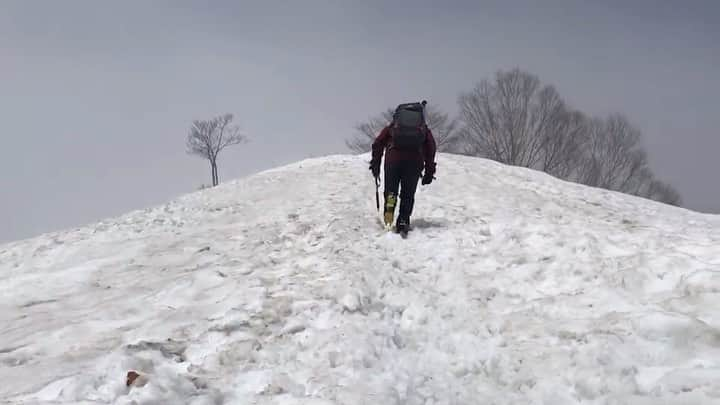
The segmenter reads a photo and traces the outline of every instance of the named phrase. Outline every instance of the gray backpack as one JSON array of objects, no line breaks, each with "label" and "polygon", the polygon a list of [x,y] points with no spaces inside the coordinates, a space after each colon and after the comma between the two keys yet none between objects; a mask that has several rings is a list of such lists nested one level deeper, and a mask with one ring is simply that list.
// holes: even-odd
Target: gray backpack
[{"label": "gray backpack", "polygon": [[391,128],[392,139],[391,148],[397,150],[417,151],[421,150],[426,138],[427,129],[424,108],[427,102],[423,100],[421,103],[406,103],[398,105],[393,115],[393,122]]}]

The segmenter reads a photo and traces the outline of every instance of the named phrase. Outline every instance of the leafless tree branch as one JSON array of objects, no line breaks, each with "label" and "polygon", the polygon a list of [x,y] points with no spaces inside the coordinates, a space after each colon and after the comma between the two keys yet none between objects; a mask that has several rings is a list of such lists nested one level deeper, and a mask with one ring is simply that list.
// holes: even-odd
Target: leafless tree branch
[{"label": "leafless tree branch", "polygon": [[219,177],[217,167],[218,154],[227,147],[245,142],[247,140],[246,136],[242,134],[237,126],[230,125],[233,119],[233,114],[226,114],[207,120],[195,120],[192,124],[186,140],[187,153],[199,156],[208,160],[211,166],[212,182],[212,186],[217,186],[219,183]]},{"label": "leafless tree branch", "polygon": [[512,165],[532,168],[544,171],[560,177],[567,175],[576,161],[584,127],[582,114],[569,109],[552,86],[542,86],[538,77],[518,69],[497,72],[493,80],[483,80],[475,88],[459,96],[460,115],[463,125],[461,132],[466,154],[483,157]]}]

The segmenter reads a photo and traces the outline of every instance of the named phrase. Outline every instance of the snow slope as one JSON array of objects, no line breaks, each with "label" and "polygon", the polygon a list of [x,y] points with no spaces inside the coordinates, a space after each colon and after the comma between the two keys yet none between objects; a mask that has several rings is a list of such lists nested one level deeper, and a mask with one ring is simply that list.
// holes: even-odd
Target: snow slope
[{"label": "snow slope", "polygon": [[[0,246],[0,403],[7,404],[555,404],[720,404],[720,219],[632,197],[560,181],[540,173],[468,157],[439,155],[437,182],[418,190],[413,232],[407,240],[382,232],[375,212],[374,183],[367,169],[367,156],[334,156],[300,162],[179,198],[168,204],[90,226]],[[130,388],[124,383],[130,369],[142,374]]]}]

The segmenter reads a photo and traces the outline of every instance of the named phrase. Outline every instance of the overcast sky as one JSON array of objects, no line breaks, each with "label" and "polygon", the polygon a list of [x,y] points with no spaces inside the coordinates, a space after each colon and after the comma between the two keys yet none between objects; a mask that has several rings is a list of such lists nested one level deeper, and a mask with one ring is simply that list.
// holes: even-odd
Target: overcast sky
[{"label": "overcast sky", "polygon": [[688,208],[720,213],[720,130],[720,1],[625,0],[585,1],[350,1],[332,0],[276,1],[21,1],[5,0],[0,3],[0,116],[2,124],[0,159],[0,242],[82,224],[164,202],[210,181],[206,162],[186,154],[184,140],[191,121],[231,111],[252,142],[225,152],[220,163],[221,181],[312,156],[349,152],[344,144],[356,122],[399,102],[426,99],[454,113],[458,94],[499,70],[518,66],[538,75],[544,83],[554,84],[569,103],[590,114],[624,112],[643,131],[653,169],[680,191]]}]

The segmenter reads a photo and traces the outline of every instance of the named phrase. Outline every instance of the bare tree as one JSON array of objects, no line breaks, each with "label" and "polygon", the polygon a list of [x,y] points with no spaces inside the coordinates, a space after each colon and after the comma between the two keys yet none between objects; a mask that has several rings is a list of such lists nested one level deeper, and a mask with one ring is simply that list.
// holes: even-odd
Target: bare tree
[{"label": "bare tree", "polygon": [[517,69],[497,72],[493,81],[483,79],[472,91],[459,95],[460,115],[463,124],[462,133],[462,142],[465,154],[487,158],[511,165],[538,169],[560,177],[566,177],[576,163],[586,126],[585,120],[582,114],[568,108],[553,86],[542,86],[537,76]]},{"label": "bare tree", "polygon": [[542,170],[554,176],[567,180],[583,162],[582,148],[586,141],[588,130],[588,119],[582,112],[565,110],[552,119],[553,123],[543,133],[543,140],[541,154],[542,160],[539,166]]},{"label": "bare tree", "polygon": [[587,140],[584,150],[584,163],[578,167],[578,181],[587,185],[638,195],[647,180],[651,176],[647,167],[647,156],[640,143],[641,137],[641,132],[630,124],[625,116],[618,114],[613,114],[604,119],[594,118],[590,120]]},{"label": "bare tree", "polygon": [[668,184],[656,179],[649,165],[646,152],[641,144],[642,136],[641,131],[633,126],[623,114],[615,113],[603,119],[593,118],[588,120],[588,129],[582,152],[582,159],[576,167],[573,180],[588,185],[621,192],[654,200],[673,205],[681,205],[681,196],[673,187]]},{"label": "bare tree", "polygon": [[392,121],[394,109],[389,108],[376,116],[372,117],[368,120],[360,123],[354,127],[357,132],[356,136],[346,141],[346,145],[352,150],[358,153],[364,153],[371,150],[371,146],[375,138],[379,135],[380,131]]},{"label": "bare tree", "polygon": [[242,134],[237,126],[232,126],[233,114],[226,114],[207,120],[194,120],[187,137],[187,153],[194,154],[206,159],[210,162],[212,179],[212,186],[217,186],[219,183],[219,178],[217,166],[218,158],[219,153],[228,146],[239,144],[246,141],[246,137]]},{"label": "bare tree", "polygon": [[682,199],[680,193],[667,183],[657,180],[652,180],[644,193],[644,197],[675,206],[680,206],[682,203]]},{"label": "bare tree", "polygon": [[452,118],[446,113],[442,111],[433,105],[426,106],[426,121],[428,126],[432,132],[435,139],[438,151],[443,152],[458,152],[461,148],[461,141],[459,129],[459,122],[457,118]]},{"label": "bare tree", "polygon": [[509,71],[499,71],[492,80],[483,80],[469,92],[462,93],[458,99],[460,109],[462,153],[492,159],[506,164],[531,168],[543,171],[563,179],[652,199],[675,205],[680,204],[681,199],[679,193],[669,185],[656,179],[648,166],[647,155],[641,143],[641,132],[630,124],[626,117],[620,114],[613,114],[604,119],[592,118],[567,106],[553,86],[542,85],[538,77],[517,68]]},{"label": "bare tree", "polygon": [[[438,107],[428,104],[425,108],[426,122],[435,139],[438,151],[445,152],[453,151],[459,148],[459,140],[458,123],[456,119],[451,119],[449,115],[441,111]],[[383,128],[392,122],[394,108],[388,108],[388,109],[364,122],[358,124],[354,127],[357,132],[356,136],[347,141],[346,144],[350,149],[358,153],[370,152],[372,143]]]}]

